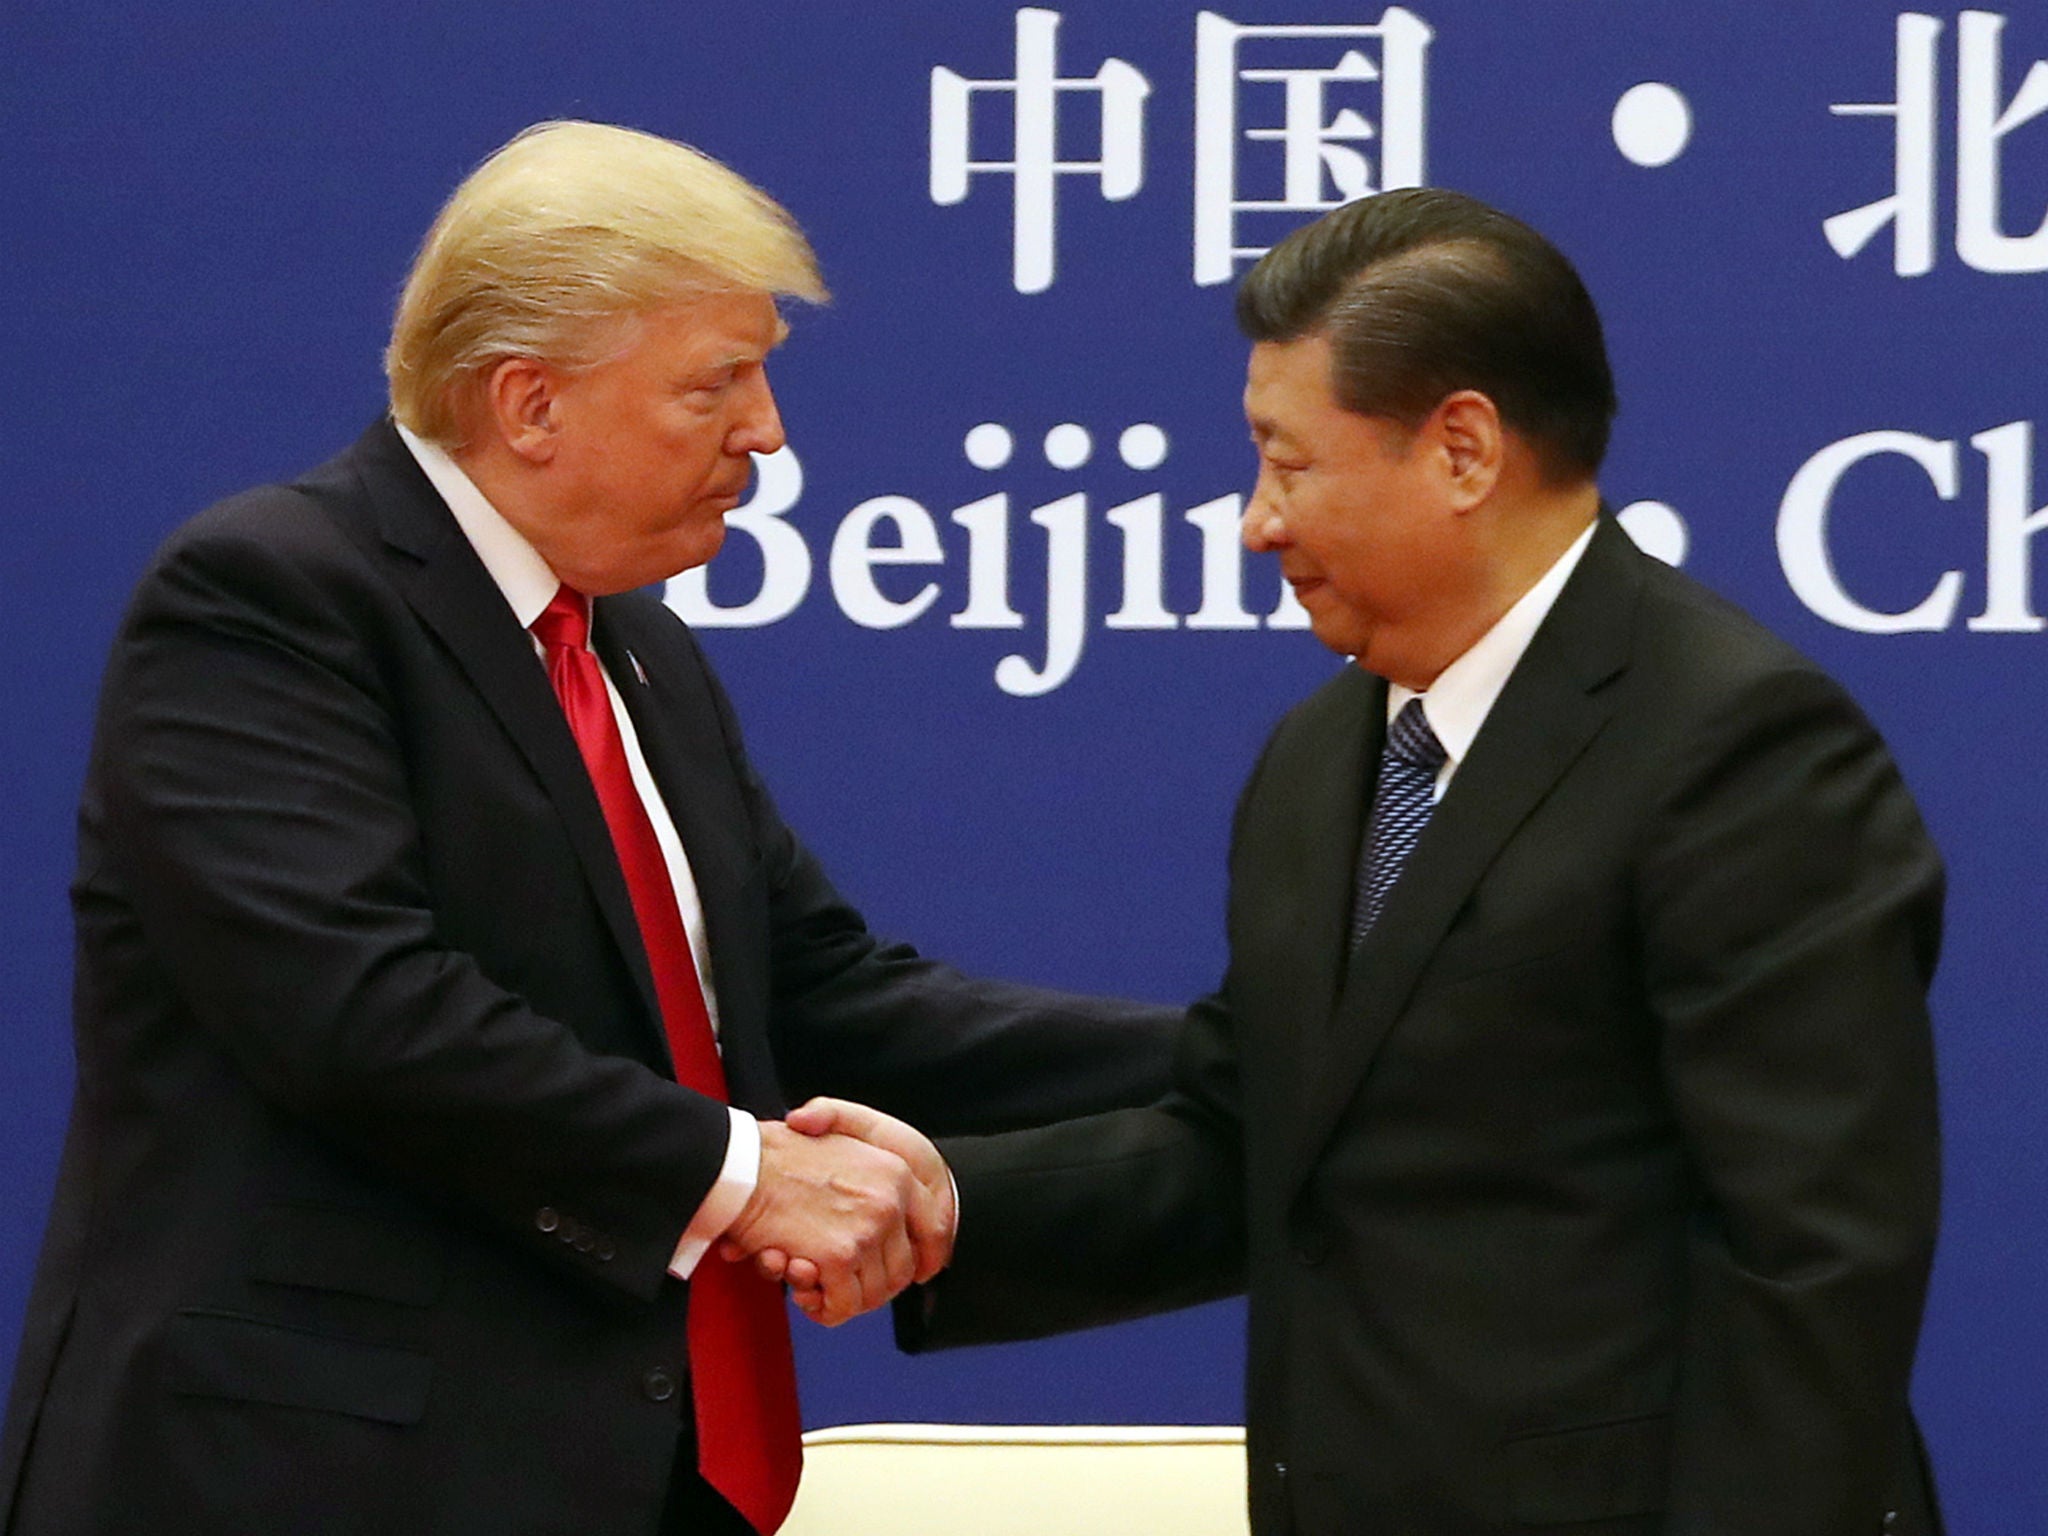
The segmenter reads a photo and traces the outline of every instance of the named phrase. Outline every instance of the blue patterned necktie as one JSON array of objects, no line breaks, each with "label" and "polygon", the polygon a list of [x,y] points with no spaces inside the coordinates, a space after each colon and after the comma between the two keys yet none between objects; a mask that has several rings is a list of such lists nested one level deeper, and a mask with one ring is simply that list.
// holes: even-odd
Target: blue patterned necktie
[{"label": "blue patterned necktie", "polygon": [[1372,928],[1434,807],[1433,786],[1448,754],[1430,727],[1419,697],[1407,701],[1389,728],[1377,780],[1368,829],[1356,875],[1351,941],[1354,949]]}]

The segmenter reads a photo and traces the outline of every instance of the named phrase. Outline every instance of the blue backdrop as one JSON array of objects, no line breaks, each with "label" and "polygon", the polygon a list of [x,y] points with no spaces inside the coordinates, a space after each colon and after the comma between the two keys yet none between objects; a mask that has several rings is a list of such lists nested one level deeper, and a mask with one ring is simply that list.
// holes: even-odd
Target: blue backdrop
[{"label": "blue backdrop", "polygon": [[[2034,0],[1979,11],[1791,0],[1700,7],[1643,0],[1418,0],[1407,10],[1315,0],[1163,0],[1044,9],[932,0],[862,6],[358,0],[350,5],[11,1],[0,20],[9,426],[1,435],[7,592],[4,1068],[0,1086],[0,1369],[9,1367],[67,1108],[70,825],[98,672],[127,587],[167,529],[221,495],[326,458],[380,409],[379,347],[410,251],[453,183],[519,126],[554,115],[618,120],[700,144],[779,196],[814,237],[836,301],[800,316],[774,370],[794,455],[768,468],[706,584],[676,583],[671,601],[702,623],[782,807],[878,927],[975,969],[1178,1001],[1218,976],[1225,826],[1236,788],[1271,721],[1337,665],[1286,609],[1272,562],[1237,557],[1234,497],[1250,485],[1228,278],[1281,232],[1343,197],[1415,180],[1466,189],[1530,218],[1576,259],[1606,314],[1624,405],[1604,486],[1639,537],[1748,607],[1842,676],[1889,737],[1951,863],[1950,935],[1936,998],[1948,1139],[1947,1210],[1917,1394],[1961,1536],[2048,1530],[2048,1162],[2041,1157],[2043,947],[2042,603],[2031,561],[2048,481],[2036,466],[2048,266],[2048,13]],[[874,1322],[801,1342],[808,1419],[1235,1420],[1241,1314],[1229,1304],[1070,1341],[903,1363]]]}]

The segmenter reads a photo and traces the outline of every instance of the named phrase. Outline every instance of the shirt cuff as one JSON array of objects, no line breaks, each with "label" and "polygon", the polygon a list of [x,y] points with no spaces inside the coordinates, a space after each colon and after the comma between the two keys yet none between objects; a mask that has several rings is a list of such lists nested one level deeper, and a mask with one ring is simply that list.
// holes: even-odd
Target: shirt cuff
[{"label": "shirt cuff", "polygon": [[750,1199],[758,1183],[762,1140],[758,1122],[744,1111],[727,1106],[732,1128],[720,1173],[683,1234],[669,1267],[669,1274],[686,1281],[710,1247],[733,1224]]}]

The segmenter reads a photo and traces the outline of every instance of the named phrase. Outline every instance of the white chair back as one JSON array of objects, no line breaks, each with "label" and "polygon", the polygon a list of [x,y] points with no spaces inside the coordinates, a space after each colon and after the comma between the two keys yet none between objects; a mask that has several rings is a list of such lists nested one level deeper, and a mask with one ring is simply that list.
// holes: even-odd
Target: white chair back
[{"label": "white chair back", "polygon": [[1246,1536],[1244,1432],[1238,1428],[1023,1426],[875,1424],[816,1430],[805,1436],[805,1473],[798,1500],[780,1536]]}]

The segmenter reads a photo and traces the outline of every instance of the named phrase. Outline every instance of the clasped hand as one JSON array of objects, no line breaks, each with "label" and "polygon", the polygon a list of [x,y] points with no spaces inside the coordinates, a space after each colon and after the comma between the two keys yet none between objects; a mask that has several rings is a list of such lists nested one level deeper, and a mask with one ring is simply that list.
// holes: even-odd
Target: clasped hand
[{"label": "clasped hand", "polygon": [[720,1242],[720,1257],[729,1262],[751,1260],[766,1279],[786,1282],[798,1307],[828,1327],[885,1304],[908,1285],[932,1279],[950,1259],[957,1218],[951,1176],[932,1142],[909,1125],[863,1105],[817,1097],[791,1113],[785,1122],[762,1122],[761,1170],[752,1198]]}]

